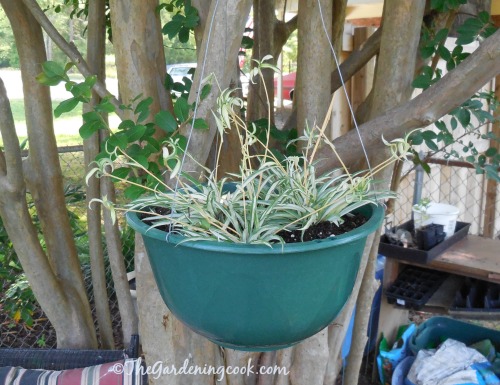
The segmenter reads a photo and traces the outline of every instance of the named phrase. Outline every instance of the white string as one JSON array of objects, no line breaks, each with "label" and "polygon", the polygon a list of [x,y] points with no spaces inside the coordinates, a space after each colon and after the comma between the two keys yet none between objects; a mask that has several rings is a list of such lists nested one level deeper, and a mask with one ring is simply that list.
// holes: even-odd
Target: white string
[{"label": "white string", "polygon": [[366,159],[368,168],[370,171],[370,175],[372,175],[372,170],[367,152],[357,123],[352,105],[350,100],[348,94],[342,73],[340,69],[340,64],[338,59],[332,42],[326,26],[321,5],[320,0],[317,0],[322,25],[334,59],[342,86],[347,102],[353,121],[356,131],[360,140],[361,145],[364,155]]}]

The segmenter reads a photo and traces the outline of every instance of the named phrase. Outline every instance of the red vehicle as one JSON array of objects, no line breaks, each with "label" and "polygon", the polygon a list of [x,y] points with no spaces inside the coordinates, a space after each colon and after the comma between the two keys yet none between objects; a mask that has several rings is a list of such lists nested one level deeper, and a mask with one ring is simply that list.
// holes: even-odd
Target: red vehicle
[{"label": "red vehicle", "polygon": [[[296,78],[296,72],[293,72],[282,76],[282,89],[283,91],[282,96],[284,100],[293,100],[294,91]],[[278,80],[276,77],[274,80],[275,97],[277,96],[278,92]]]}]

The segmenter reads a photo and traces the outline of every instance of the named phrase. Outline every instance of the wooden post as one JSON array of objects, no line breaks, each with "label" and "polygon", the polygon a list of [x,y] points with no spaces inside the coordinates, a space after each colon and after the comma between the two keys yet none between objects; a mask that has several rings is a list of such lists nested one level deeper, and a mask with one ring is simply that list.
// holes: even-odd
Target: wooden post
[{"label": "wooden post", "polygon": [[[355,75],[353,77],[351,82],[352,86],[352,104],[355,112],[359,106],[366,98],[370,92],[373,84],[375,65],[375,58],[373,58]],[[373,27],[364,27],[360,28],[355,28],[354,31],[353,45],[354,50],[359,49],[369,37],[373,34],[376,29]]]},{"label": "wooden post", "polygon": [[[497,194],[497,182],[491,179],[488,179],[486,189],[486,198],[484,222],[483,229],[484,227],[483,235],[484,237],[493,238],[495,237],[496,208]],[[495,80],[495,94],[497,98],[500,98],[500,76],[497,76]],[[492,127],[492,131],[496,137],[500,137],[500,124],[497,120]],[[500,151],[500,143],[492,138],[490,145]],[[496,119],[500,118],[500,113],[497,108],[494,114]]]}]

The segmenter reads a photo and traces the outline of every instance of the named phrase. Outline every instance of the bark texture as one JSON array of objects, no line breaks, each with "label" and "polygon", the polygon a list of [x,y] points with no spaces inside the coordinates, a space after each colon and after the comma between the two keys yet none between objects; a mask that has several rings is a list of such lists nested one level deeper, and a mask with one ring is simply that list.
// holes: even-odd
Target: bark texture
[{"label": "bark texture", "polygon": [[[411,83],[413,79],[418,52],[419,34],[425,9],[425,0],[386,0],[384,4],[383,30],[381,43],[374,80],[370,117],[373,118],[385,111],[409,100],[412,92]],[[348,367],[345,378],[347,383],[357,384],[365,347],[368,339],[367,332],[373,298],[380,283],[375,280],[376,265],[380,235],[380,228],[375,234],[373,242],[356,307],[356,314],[350,353],[348,359]],[[390,156],[385,148],[377,154],[371,154],[370,160],[374,166]],[[391,175],[391,169],[386,169],[376,177],[388,182]]]},{"label": "bark texture", "polygon": [[[498,31],[483,42],[481,46],[455,69],[448,73],[444,77],[415,98],[392,109],[360,126],[360,133],[364,143],[370,153],[377,151],[383,144],[381,138],[382,133],[387,141],[402,136],[413,129],[426,126],[433,123],[450,111],[460,105],[469,98],[485,84],[500,73],[500,31]],[[358,160],[360,151],[359,137],[356,132],[352,131],[333,142],[345,164],[356,164]],[[326,148],[319,152],[319,157],[323,159],[318,165],[317,172],[321,173],[339,166],[336,160],[329,157],[329,152]]]},{"label": "bark texture", "polygon": [[297,72],[295,97],[297,105],[297,129],[300,137],[302,135],[306,126],[313,127],[314,124],[321,124],[326,114],[330,100],[330,89],[329,85],[332,66],[332,55],[328,39],[331,39],[332,25],[332,2],[325,0],[300,0],[298,14],[298,47]]},{"label": "bark texture", "polygon": [[[105,273],[104,256],[102,240],[101,213],[101,206],[95,202],[90,208],[90,201],[101,198],[100,191],[100,180],[94,176],[88,180],[86,193],[87,223],[92,279],[92,285],[95,302],[96,316],[98,322],[100,342],[103,349],[114,349],[114,339],[110,312],[109,307]],[[104,58],[105,52],[105,0],[95,0],[89,3],[89,15],[87,49],[87,60],[90,68],[103,82],[105,79],[105,62]],[[88,173],[92,169],[90,165],[100,151],[99,133],[95,133],[88,139],[84,140],[84,158]],[[92,111],[94,106],[98,104],[101,99],[94,91],[90,104],[83,107],[84,112]]]},{"label": "bark texture", "polygon": [[[211,91],[205,99],[198,102],[196,113],[197,118],[204,118],[209,124],[210,130],[193,130],[190,125],[185,125],[180,128],[181,134],[188,137],[189,149],[196,149],[197,162],[202,165],[206,163],[217,130],[212,113],[212,109],[221,90],[228,88],[231,82],[234,71],[234,61],[238,53],[247,18],[252,4],[251,0],[229,0],[225,2],[212,1],[204,30],[203,38],[198,55],[198,64],[193,81],[193,85],[189,98],[190,103],[197,101],[199,85],[204,78],[211,74],[218,80],[213,83]],[[192,173],[196,176],[199,175],[200,169],[197,163],[187,158],[183,166],[183,171]]]},{"label": "bark texture", "polygon": [[[80,53],[75,46],[64,38],[55,27],[48,18],[35,0],[22,0],[26,7],[30,12],[32,16],[37,21],[47,34],[56,44],[70,59],[76,66],[83,76],[88,77],[94,74],[90,69],[88,65]],[[98,79],[93,89],[102,97],[108,97],[110,102],[115,106],[117,115],[123,117],[122,111],[119,109],[120,103],[106,88],[104,82]]]},{"label": "bark texture", "polygon": [[[53,129],[52,114],[49,89],[36,82],[35,77],[41,70],[40,66],[46,59],[41,28],[22,2],[2,0],[1,4],[9,19],[13,30],[20,59],[25,100],[26,120],[30,146],[29,155],[21,168],[21,155],[12,147],[16,145],[17,137],[9,140],[9,146],[5,146],[7,166],[13,166],[8,173],[16,183],[7,184],[2,195],[1,213],[9,235],[37,298],[51,320],[57,332],[58,347],[89,348],[96,347],[97,342],[89,305],[81,273],[79,261],[65,205],[62,176]],[[25,192],[27,187],[31,192],[41,224],[47,251],[47,256],[42,250],[27,210]],[[4,97],[5,122],[2,118],[2,138],[15,136],[15,130],[7,102]]]}]

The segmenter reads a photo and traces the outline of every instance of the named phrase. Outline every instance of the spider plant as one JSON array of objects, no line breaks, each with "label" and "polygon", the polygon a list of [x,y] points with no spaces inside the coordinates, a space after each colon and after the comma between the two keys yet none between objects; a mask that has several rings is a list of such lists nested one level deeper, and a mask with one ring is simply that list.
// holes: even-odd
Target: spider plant
[{"label": "spider plant", "polygon": [[[264,143],[256,135],[256,128],[251,124],[247,125],[237,113],[237,109],[243,106],[243,101],[230,90],[222,90],[214,114],[219,136],[218,161],[221,152],[224,133],[229,129],[237,130],[242,152],[239,172],[220,179],[216,167],[214,171],[203,167],[206,177],[203,183],[184,177],[181,168],[181,158],[175,142],[171,139],[165,140],[163,150],[164,161],[172,178],[176,178],[176,187],[163,180],[163,176],[153,174],[124,152],[112,154],[112,158],[122,158],[122,163],[146,174],[158,183],[155,188],[143,186],[149,194],[136,200],[125,208],[119,208],[104,199],[100,201],[111,210],[135,211],[146,214],[143,220],[153,227],[166,226],[168,232],[180,234],[190,241],[199,240],[209,240],[239,243],[270,245],[283,240],[278,234],[282,231],[305,230],[318,223],[328,221],[340,224],[345,216],[361,206],[370,203],[375,204],[395,195],[389,191],[377,191],[373,188],[374,174],[407,155],[409,147],[407,138],[384,143],[391,148],[390,158],[371,170],[351,174],[341,161],[342,167],[317,176],[315,155],[320,146],[329,146],[334,154],[338,156],[334,146],[325,133],[332,110],[332,104],[321,128],[315,126],[306,130],[304,137],[300,138],[303,154],[279,159],[268,146],[269,135]],[[109,159],[100,159],[89,175],[107,176],[126,183],[132,183],[126,179],[113,175],[114,163]],[[254,75],[262,77],[262,69],[274,67],[261,61],[254,69]],[[151,207],[163,207],[165,213],[160,214]],[[255,155],[255,148],[259,149]]]}]

